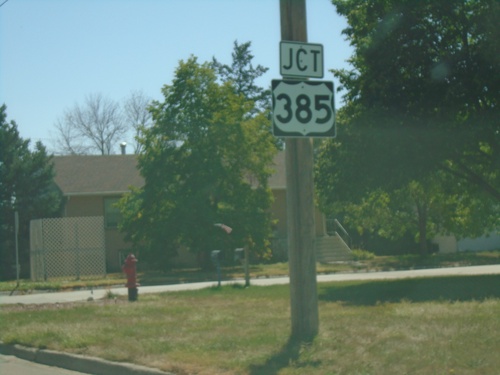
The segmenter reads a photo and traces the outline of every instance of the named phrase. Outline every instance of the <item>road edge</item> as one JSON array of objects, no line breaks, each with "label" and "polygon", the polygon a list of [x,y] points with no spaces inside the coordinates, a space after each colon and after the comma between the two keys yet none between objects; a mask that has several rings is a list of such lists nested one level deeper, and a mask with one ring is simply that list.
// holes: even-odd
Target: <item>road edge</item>
[{"label": "road edge", "polygon": [[32,348],[16,344],[14,345],[6,344],[0,341],[0,354],[14,356],[21,359],[41,364],[94,375],[114,375],[118,374],[123,375],[175,375],[175,374],[139,365],[121,362],[115,362],[93,357],[76,354],[59,352],[51,350]]}]

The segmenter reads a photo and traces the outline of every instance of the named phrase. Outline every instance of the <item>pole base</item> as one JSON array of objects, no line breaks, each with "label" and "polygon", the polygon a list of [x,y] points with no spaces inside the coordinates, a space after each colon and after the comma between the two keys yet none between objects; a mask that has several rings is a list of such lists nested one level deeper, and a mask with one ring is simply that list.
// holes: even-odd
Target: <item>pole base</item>
[{"label": "pole base", "polygon": [[135,286],[134,288],[128,288],[128,300],[131,301],[137,301],[138,297],[138,290]]}]

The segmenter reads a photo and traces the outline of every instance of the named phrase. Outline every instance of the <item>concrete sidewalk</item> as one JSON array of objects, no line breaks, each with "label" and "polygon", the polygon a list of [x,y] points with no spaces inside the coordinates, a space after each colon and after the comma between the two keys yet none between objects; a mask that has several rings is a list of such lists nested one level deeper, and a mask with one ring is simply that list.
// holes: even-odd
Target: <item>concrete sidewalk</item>
[{"label": "concrete sidewalk", "polygon": [[[344,273],[317,275],[317,282],[327,282],[361,280],[375,280],[409,278],[422,277],[451,276],[500,274],[500,265],[488,265],[484,266],[458,267],[447,268],[378,272],[364,272]],[[117,295],[128,295],[128,290],[124,287],[117,288],[86,290],[63,292],[37,293],[22,295],[4,295],[0,296],[0,305],[13,304],[35,304],[58,303],[85,301],[91,299],[102,299],[110,292]],[[188,290],[195,290],[212,287],[217,285],[216,281],[204,282],[169,285],[148,286],[139,287],[139,300],[141,294],[168,292],[174,292]],[[269,278],[260,278],[251,280],[251,285],[260,286],[264,286],[285,284],[289,283],[289,277],[271,277]],[[229,285],[237,283],[243,283],[243,280],[230,280],[228,281],[223,281],[221,285]]]}]

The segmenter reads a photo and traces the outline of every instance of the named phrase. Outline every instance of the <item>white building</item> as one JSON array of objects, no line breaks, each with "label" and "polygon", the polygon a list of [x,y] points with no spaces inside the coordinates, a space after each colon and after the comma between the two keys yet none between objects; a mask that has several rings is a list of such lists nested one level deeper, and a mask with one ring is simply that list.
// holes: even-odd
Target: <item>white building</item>
[{"label": "white building", "polygon": [[493,233],[476,238],[466,238],[458,240],[452,235],[446,236],[444,235],[438,236],[432,241],[439,245],[439,253],[450,253],[462,251],[477,251],[500,250],[500,232],[491,232]]}]

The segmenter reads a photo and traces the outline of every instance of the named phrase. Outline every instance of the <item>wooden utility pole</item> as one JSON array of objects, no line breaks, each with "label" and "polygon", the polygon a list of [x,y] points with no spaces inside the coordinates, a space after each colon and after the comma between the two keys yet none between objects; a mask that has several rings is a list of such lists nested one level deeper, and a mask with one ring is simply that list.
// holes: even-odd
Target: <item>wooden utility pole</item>
[{"label": "wooden utility pole", "polygon": [[[303,341],[311,340],[317,335],[319,328],[319,321],[316,274],[316,262],[314,250],[315,226],[314,218],[313,175],[313,150],[311,138],[287,138],[285,142],[286,150],[287,216],[288,244],[290,283],[292,338]],[[280,0],[281,40],[287,41],[307,42],[306,9],[305,0]]]}]

